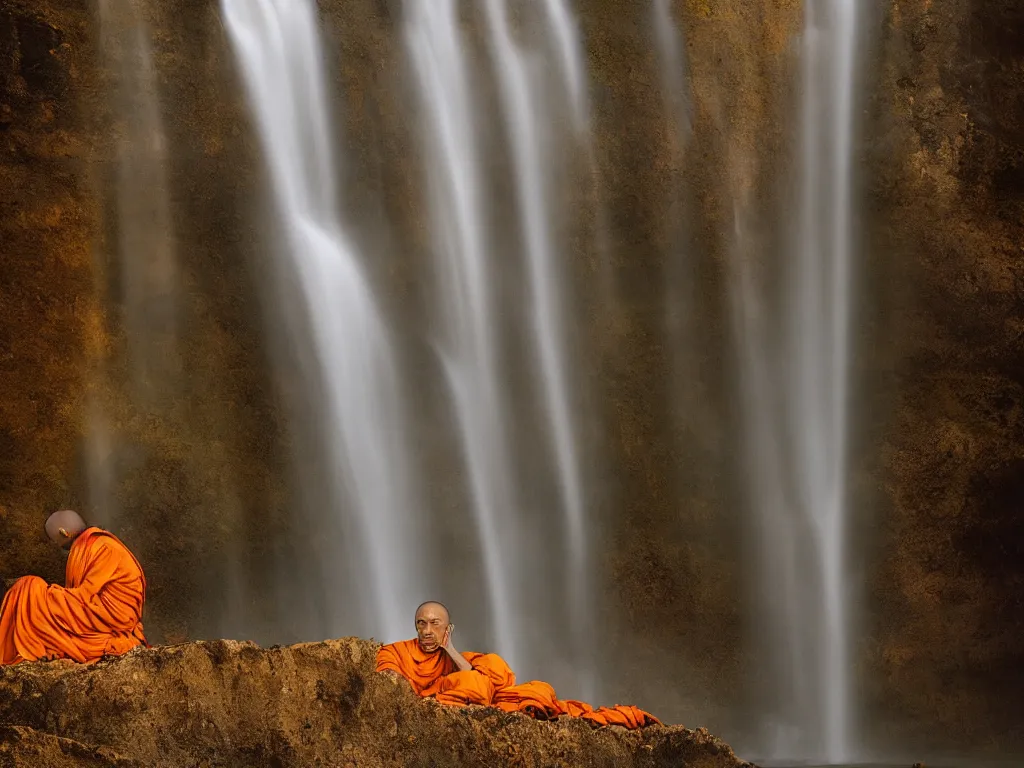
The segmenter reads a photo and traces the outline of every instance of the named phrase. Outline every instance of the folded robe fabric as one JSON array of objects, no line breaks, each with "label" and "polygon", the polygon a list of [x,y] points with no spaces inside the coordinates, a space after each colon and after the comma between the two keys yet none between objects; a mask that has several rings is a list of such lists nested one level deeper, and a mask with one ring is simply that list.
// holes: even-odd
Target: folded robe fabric
[{"label": "folded robe fabric", "polygon": [[0,607],[0,666],[35,660],[66,658],[83,663],[97,660],[106,655],[120,655],[145,642],[141,620],[146,590],[146,582],[141,566],[124,544],[112,534],[91,526],[74,539],[69,553],[66,569],[66,586],[52,585],[35,575],[19,578],[6,594]]},{"label": "folded robe fabric", "polygon": [[616,725],[631,729],[636,729],[661,722],[656,717],[633,706],[621,705],[595,709],[588,704],[573,700],[558,700],[553,687],[545,682],[536,680],[516,686],[514,673],[499,655],[468,652],[462,654],[473,669],[459,672],[448,654],[440,650],[430,653],[423,652],[414,639],[383,646],[378,652],[376,668],[378,672],[394,671],[409,680],[417,694],[424,697],[434,697],[438,702],[454,705],[473,704],[496,707],[507,712],[521,711],[543,721],[564,717],[581,717],[601,726]]},{"label": "folded robe fabric", "polygon": [[376,671],[395,671],[410,681],[417,694],[424,697],[432,696],[442,703],[462,705],[474,704],[485,705],[490,704],[496,691],[514,684],[514,675],[505,662],[498,655],[467,652],[462,655],[473,665],[473,670],[459,671],[446,652],[425,653],[415,639],[384,646],[378,651]]},{"label": "folded robe fabric", "polygon": [[602,706],[595,710],[580,715],[582,718],[603,726],[616,725],[629,729],[636,729],[655,724],[660,724],[659,720],[652,715],[632,705],[617,705],[613,707]]},{"label": "folded robe fabric", "polygon": [[496,707],[506,712],[523,711],[538,719],[545,720],[554,719],[563,714],[569,714],[558,700],[554,689],[550,684],[540,681],[532,681],[524,684],[512,686],[496,693],[493,703]]}]

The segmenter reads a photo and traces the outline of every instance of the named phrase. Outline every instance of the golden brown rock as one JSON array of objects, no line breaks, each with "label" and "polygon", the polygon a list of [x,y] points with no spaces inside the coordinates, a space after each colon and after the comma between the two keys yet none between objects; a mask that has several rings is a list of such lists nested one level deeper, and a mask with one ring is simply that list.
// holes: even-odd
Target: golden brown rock
[{"label": "golden brown rock", "polygon": [[703,729],[655,726],[634,732],[615,727],[596,729],[582,721],[544,722],[490,708],[445,706],[417,697],[407,683],[373,671],[377,644],[355,638],[263,650],[250,642],[216,641],[133,651],[126,656],[85,666],[61,662],[25,664],[0,670],[0,721],[13,724],[0,732],[0,756],[14,756],[14,766],[29,766],[33,757],[53,756],[55,768],[104,765],[162,768],[250,768],[328,765],[593,766],[689,766],[693,768],[741,768],[750,765],[736,758],[730,748]]},{"label": "golden brown rock", "polygon": [[865,668],[872,670],[867,691],[878,735],[892,744],[915,737],[930,747],[966,739],[1001,753],[1024,740],[1016,714],[1024,705],[1024,604],[1018,599],[1024,584],[1024,534],[1020,514],[1024,460],[1024,309],[1022,245],[1024,241],[1024,44],[1018,32],[1024,23],[1024,6],[1011,0],[895,2],[877,29],[880,59],[865,154],[870,165],[866,281],[873,291],[877,345],[865,345],[860,369],[876,399],[864,407],[861,428],[873,457],[864,463],[859,483],[874,486],[877,502],[861,533],[871,557]]},{"label": "golden brown rock", "polygon": [[90,747],[73,740],[54,736],[21,726],[0,726],[0,764],[5,768],[79,768],[141,768],[142,764],[136,761],[126,759],[107,749]]},{"label": "golden brown rock", "polygon": [[88,13],[61,3],[0,2],[0,313],[0,527],[5,577],[30,569],[59,579],[59,558],[49,551],[41,530],[47,511],[71,504],[78,498],[72,475],[79,437],[91,330],[97,306],[94,301],[91,250],[96,233],[96,209],[82,171],[90,150],[83,138],[82,116],[95,73],[88,42]]}]

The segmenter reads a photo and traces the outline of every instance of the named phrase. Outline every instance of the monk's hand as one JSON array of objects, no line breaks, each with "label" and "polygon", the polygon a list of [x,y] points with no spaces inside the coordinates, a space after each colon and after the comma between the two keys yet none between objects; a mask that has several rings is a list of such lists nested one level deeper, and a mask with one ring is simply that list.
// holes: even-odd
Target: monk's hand
[{"label": "monk's hand", "polygon": [[455,664],[459,671],[467,671],[473,668],[469,661],[457,650],[452,642],[452,636],[454,629],[454,624],[449,624],[443,637],[442,647]]}]

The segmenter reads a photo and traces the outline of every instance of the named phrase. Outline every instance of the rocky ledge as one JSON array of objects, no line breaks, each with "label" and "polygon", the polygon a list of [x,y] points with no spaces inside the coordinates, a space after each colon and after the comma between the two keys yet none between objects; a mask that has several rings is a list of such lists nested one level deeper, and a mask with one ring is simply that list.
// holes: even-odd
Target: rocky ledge
[{"label": "rocky ledge", "polygon": [[454,708],[419,699],[406,683],[372,671],[377,644],[356,638],[265,649],[247,642],[213,641],[137,650],[127,655],[85,666],[63,661],[26,664],[0,669],[0,767],[104,768],[174,768],[331,766],[684,766],[688,768],[750,768],[728,746],[702,729],[690,730],[681,726],[657,726],[632,732],[617,727],[596,729],[583,720],[542,722],[484,707]]}]

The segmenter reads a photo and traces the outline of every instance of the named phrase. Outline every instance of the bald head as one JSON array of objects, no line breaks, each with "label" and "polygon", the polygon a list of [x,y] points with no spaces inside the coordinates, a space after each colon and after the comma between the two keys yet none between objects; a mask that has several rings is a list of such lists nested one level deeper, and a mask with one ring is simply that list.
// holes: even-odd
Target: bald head
[{"label": "bald head", "polygon": [[429,601],[421,604],[417,609],[415,615],[415,623],[419,645],[423,651],[430,653],[440,649],[445,633],[450,623],[450,616],[448,610],[442,603],[435,601]]},{"label": "bald head", "polygon": [[55,543],[62,546],[69,546],[74,539],[87,527],[81,517],[74,510],[61,510],[51,514],[44,525],[48,537]]},{"label": "bald head", "polygon": [[427,610],[432,611],[440,611],[443,615],[446,622],[450,620],[450,615],[446,606],[442,603],[438,601],[426,601],[417,607],[415,615],[418,619],[422,612]]}]

